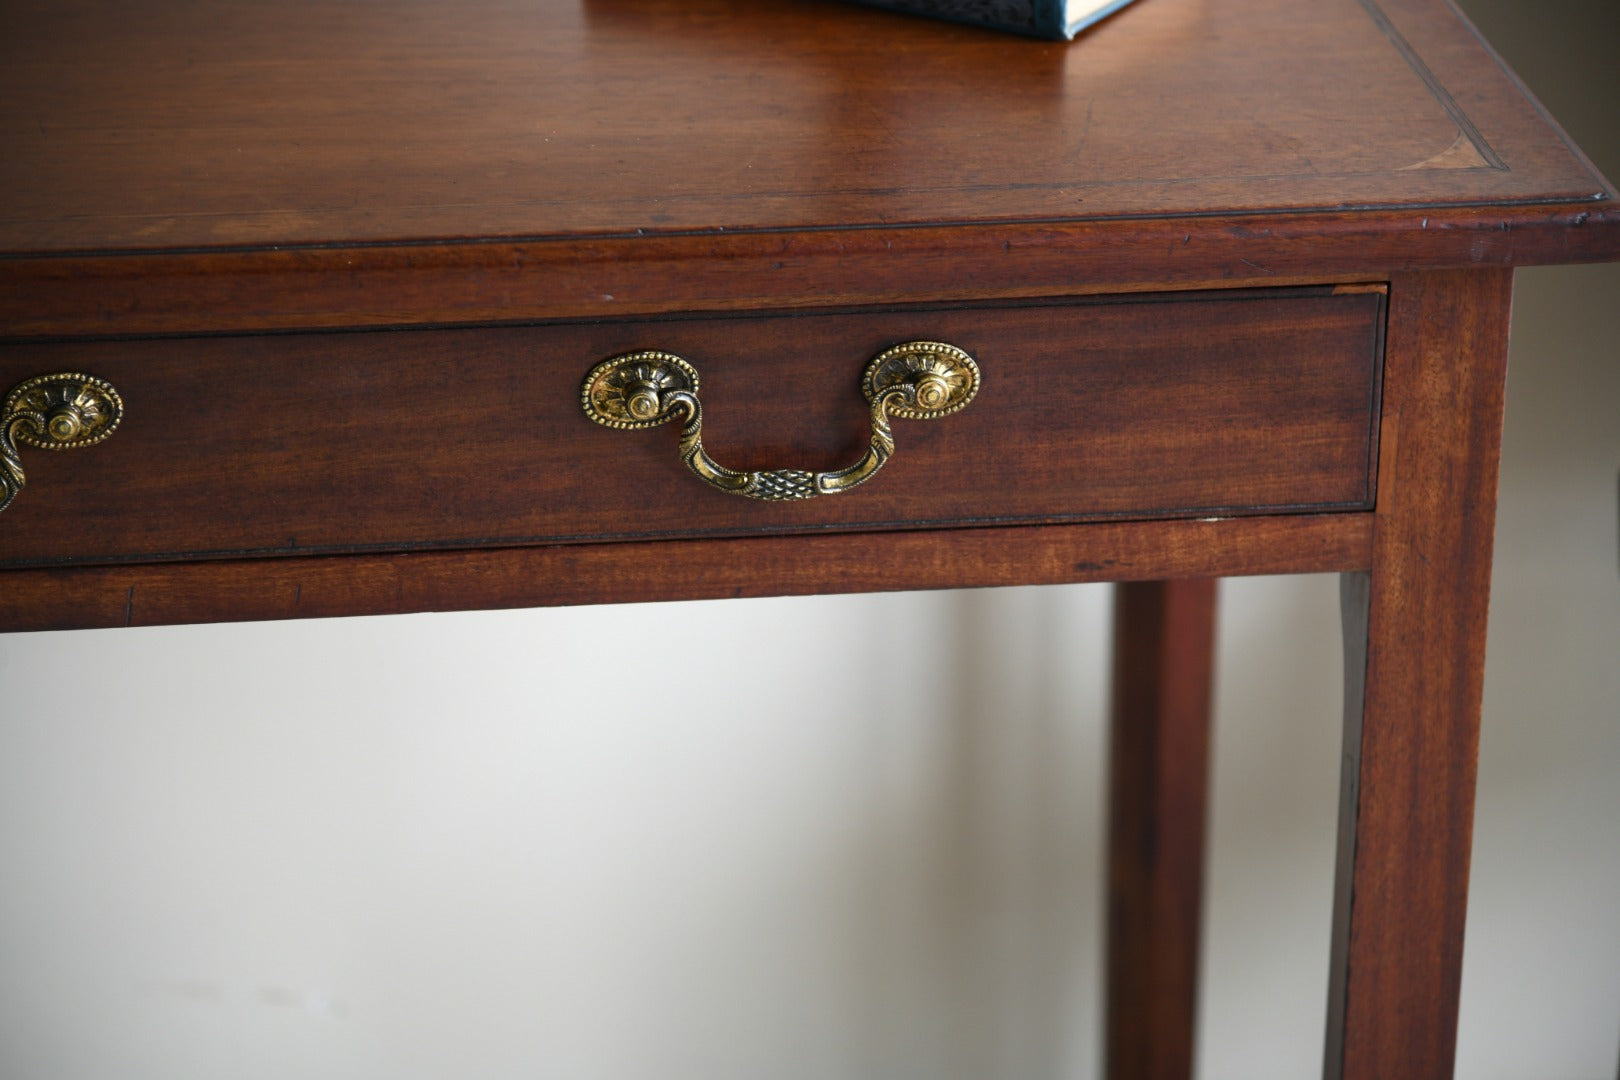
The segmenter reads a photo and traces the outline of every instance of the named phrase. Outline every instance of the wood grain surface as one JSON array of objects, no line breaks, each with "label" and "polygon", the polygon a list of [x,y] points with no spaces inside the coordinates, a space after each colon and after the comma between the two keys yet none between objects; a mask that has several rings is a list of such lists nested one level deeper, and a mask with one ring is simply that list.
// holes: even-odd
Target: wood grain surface
[{"label": "wood grain surface", "polygon": [[1355,570],[1371,565],[1372,513],[1156,522],[1129,522],[793,537],[658,541],[409,554],[290,558],[7,571],[0,595],[0,632],[449,611],[583,604],[821,594]]},{"label": "wood grain surface", "polygon": [[1372,568],[1344,578],[1346,714],[1326,1067],[1329,1080],[1451,1076],[1455,1050],[1505,374],[1511,278],[1505,271],[1399,276],[1392,283],[1381,463]]},{"label": "wood grain surface", "polygon": [[1042,43],[825,0],[470,0],[466,3],[184,0],[138,5],[68,0],[0,9],[0,336],[183,332],[536,319],[702,309],[1040,294],[1112,287],[1384,273],[1393,269],[1620,257],[1620,220],[1612,193],[1444,0],[1154,0],[1106,21],[1073,44]]},{"label": "wood grain surface", "polygon": [[62,0],[49,5],[7,5],[0,27],[0,133],[7,146],[0,251],[109,250],[733,229],[811,229],[897,223],[1182,214],[1279,207],[1593,200],[1605,187],[1551,131],[1442,0],[1155,0],[1100,26],[1073,45],[1036,42],[816,0],[547,0],[330,4],[311,0],[186,0],[132,6],[105,0]]},{"label": "wood grain surface", "polygon": [[1196,578],[1119,584],[1115,594],[1109,782],[1109,862],[1104,1075],[1113,1080],[1192,1080],[1194,1065],[1216,613],[1216,581]]},{"label": "wood grain surface", "polygon": [[[121,429],[104,444],[65,455],[23,450],[30,482],[0,521],[0,565],[379,551],[692,536],[1357,509],[1370,508],[1376,393],[1384,298],[1380,290],[1300,290],[988,307],[928,308],[833,314],[581,323],[523,328],[17,344],[0,349],[0,384],[49,370],[85,371],[113,382],[128,407]],[[764,503],[712,491],[679,463],[676,425],[641,431],[613,431],[590,422],[579,407],[580,380],[599,359],[640,348],[679,352],[700,370],[708,452],[731,468],[839,468],[860,458],[870,434],[859,379],[868,361],[891,344],[913,339],[951,341],[975,355],[985,375],[980,395],[964,412],[929,422],[896,420],[897,453],[880,474],[855,491],[796,503]]]}]

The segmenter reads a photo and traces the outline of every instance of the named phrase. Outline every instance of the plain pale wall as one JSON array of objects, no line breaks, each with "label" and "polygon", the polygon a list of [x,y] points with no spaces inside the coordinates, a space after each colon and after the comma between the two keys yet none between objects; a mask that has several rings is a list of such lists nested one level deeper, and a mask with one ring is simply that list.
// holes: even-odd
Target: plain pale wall
[{"label": "plain pale wall", "polygon": [[[573,1080],[1096,1076],[1107,588],[1075,587],[25,635],[0,640],[0,1076],[10,1078],[557,1077]],[[1620,273],[1609,267],[1522,271],[1516,305],[1458,1073],[1464,1078],[1613,1078],[1620,1047],[1620,708],[1620,617],[1615,492],[1620,456]],[[1324,577],[1227,582],[1223,596],[1201,1053],[1204,1077],[1299,1077],[1319,1070],[1336,802],[1340,668],[1335,583]],[[1464,5],[1608,173],[1619,174],[1616,5],[1473,0]]]},{"label": "plain pale wall", "polygon": [[[1620,1075],[1620,774],[1620,378],[1620,266],[1529,269],[1517,275],[1484,709],[1471,895],[1459,1040],[1459,1075],[1484,1078],[1563,1077],[1607,1080]],[[1480,28],[1608,177],[1620,176],[1620,73],[1614,50],[1620,39],[1620,5],[1608,0],[1463,0]]]}]

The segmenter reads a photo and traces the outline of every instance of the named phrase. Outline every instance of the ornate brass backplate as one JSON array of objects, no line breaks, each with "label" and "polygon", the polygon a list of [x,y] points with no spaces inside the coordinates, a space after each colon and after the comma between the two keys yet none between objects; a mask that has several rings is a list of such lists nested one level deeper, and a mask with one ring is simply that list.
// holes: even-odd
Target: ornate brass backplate
[{"label": "ornate brass backplate", "polygon": [[46,450],[64,450],[93,445],[109,437],[122,419],[124,410],[122,399],[112,385],[94,376],[78,373],[58,373],[33,377],[12,388],[0,406],[0,512],[10,505],[26,482],[18,450],[19,444]]},{"label": "ornate brass backplate", "polygon": [[581,387],[584,412],[596,422],[615,429],[637,429],[660,425],[680,417],[684,420],[678,453],[688,468],[710,485],[724,492],[770,501],[796,500],[845,491],[874,476],[895,450],[889,416],[911,419],[934,419],[964,409],[978,392],[982,376],[974,359],[962,349],[940,342],[916,341],[894,346],[878,355],[866,368],[861,385],[870,407],[872,431],[869,449],[858,462],[844,469],[822,472],[788,469],[743,472],[725,468],[711,459],[702,446],[698,371],[683,358],[663,351],[641,351],[613,357],[593,367]]}]

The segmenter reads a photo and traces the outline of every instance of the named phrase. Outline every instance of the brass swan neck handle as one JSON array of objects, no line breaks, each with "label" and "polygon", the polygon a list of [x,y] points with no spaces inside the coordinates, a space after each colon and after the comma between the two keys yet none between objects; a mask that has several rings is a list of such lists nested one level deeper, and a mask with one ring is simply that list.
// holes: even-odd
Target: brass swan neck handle
[{"label": "brass swan neck handle", "polygon": [[584,412],[595,422],[620,430],[652,427],[680,418],[683,422],[677,453],[690,470],[712,487],[730,494],[770,501],[791,501],[847,491],[873,477],[896,450],[890,416],[928,420],[956,412],[970,404],[982,380],[974,358],[954,345],[919,340],[895,346],[878,355],[866,368],[861,385],[870,407],[871,435],[868,449],[858,461],[845,468],[826,471],[791,469],[740,471],[724,467],[711,458],[702,444],[702,407],[698,397],[699,377],[692,365],[672,352],[637,351],[607,359],[592,369],[581,388]]},{"label": "brass swan neck handle", "polygon": [[122,419],[124,409],[121,397],[108,382],[82,373],[55,373],[29,379],[12,388],[0,406],[0,512],[6,509],[21,491],[26,481],[19,452],[19,444],[49,450],[64,450],[93,445],[109,437]]}]

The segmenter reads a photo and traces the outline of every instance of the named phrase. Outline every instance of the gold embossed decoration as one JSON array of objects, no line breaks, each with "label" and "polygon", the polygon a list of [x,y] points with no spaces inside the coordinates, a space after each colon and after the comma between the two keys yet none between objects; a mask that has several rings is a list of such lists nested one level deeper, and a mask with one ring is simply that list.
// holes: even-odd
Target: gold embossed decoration
[{"label": "gold embossed decoration", "polygon": [[73,372],[38,376],[13,387],[0,407],[0,512],[7,508],[26,483],[18,448],[19,444],[47,450],[72,449],[97,444],[111,435],[122,418],[124,409],[121,397],[107,381]]},{"label": "gold embossed decoration", "polygon": [[872,361],[863,377],[863,391],[870,400],[891,386],[908,383],[915,387],[915,404],[894,407],[894,415],[909,419],[932,419],[960,411],[970,403],[978,391],[981,377],[975,362],[966,352],[952,345],[935,342],[910,342],[887,349]]},{"label": "gold embossed decoration", "polygon": [[869,448],[859,461],[845,469],[821,472],[793,469],[738,472],[717,464],[704,450],[701,439],[702,413],[698,395],[698,374],[691,364],[673,353],[646,350],[610,358],[591,369],[582,386],[582,406],[592,421],[620,430],[653,427],[681,417],[683,421],[678,453],[689,469],[710,485],[725,492],[768,501],[792,501],[845,491],[872,477],[895,451],[890,418],[931,419],[957,412],[971,402],[982,380],[976,362],[963,350],[945,343],[923,341],[901,344],[884,351],[867,366],[861,384],[870,407],[872,432]]},{"label": "gold embossed decoration", "polygon": [[596,422],[612,428],[633,429],[661,425],[674,417],[664,411],[663,398],[665,394],[683,391],[696,395],[699,387],[699,375],[688,362],[673,353],[645,351],[615,357],[597,365],[586,378],[582,392],[585,411]]}]

